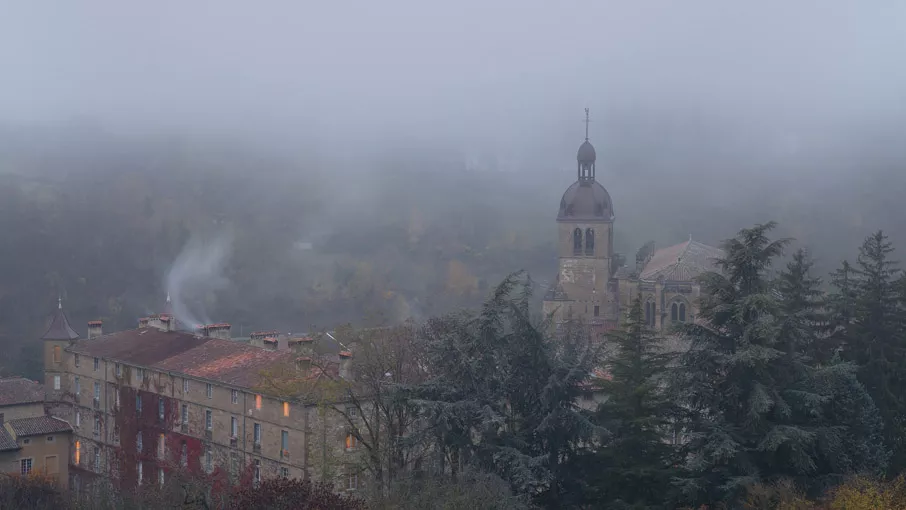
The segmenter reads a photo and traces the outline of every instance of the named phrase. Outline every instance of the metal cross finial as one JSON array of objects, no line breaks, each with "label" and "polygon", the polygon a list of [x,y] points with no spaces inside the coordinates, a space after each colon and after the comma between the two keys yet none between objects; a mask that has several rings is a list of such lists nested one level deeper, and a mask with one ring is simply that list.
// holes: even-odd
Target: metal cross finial
[{"label": "metal cross finial", "polygon": [[62,310],[62,300],[61,295],[58,295],[58,309]]},{"label": "metal cross finial", "polygon": [[169,303],[171,302],[170,294],[168,291],[166,298],[166,302]]},{"label": "metal cross finial", "polygon": [[586,127],[585,140],[587,141],[589,138],[589,125],[590,121],[589,116],[589,108],[585,108],[585,119]]}]

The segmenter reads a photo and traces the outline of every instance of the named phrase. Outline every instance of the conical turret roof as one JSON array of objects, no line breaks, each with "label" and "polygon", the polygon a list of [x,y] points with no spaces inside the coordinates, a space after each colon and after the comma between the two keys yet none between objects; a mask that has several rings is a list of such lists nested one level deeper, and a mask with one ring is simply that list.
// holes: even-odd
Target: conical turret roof
[{"label": "conical turret roof", "polygon": [[42,340],[74,340],[79,338],[79,334],[72,328],[62,308],[62,302],[59,298],[57,311],[46,333],[42,336]]}]

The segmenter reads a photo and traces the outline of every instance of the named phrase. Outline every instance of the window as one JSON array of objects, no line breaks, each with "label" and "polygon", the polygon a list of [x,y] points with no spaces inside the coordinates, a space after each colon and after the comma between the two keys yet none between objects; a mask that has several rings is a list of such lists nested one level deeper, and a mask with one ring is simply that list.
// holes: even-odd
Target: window
[{"label": "window", "polygon": [[80,377],[78,376],[74,376],[74,392],[76,395],[80,395]]},{"label": "window", "polygon": [[234,404],[238,404],[239,394],[238,390],[232,390],[231,393],[231,403]]},{"label": "window", "polygon": [[121,365],[118,363],[116,363],[115,366],[115,376],[117,377],[121,377],[122,373]]},{"label": "window", "polygon": [[100,400],[101,391],[101,387],[100,382],[94,382],[94,399],[98,401]]},{"label": "window", "polygon": [[594,230],[590,228],[586,229],[585,254],[587,256],[593,256],[594,254],[595,243]]},{"label": "window", "polygon": [[54,436],[48,436],[46,439],[47,442],[53,442],[54,440]]},{"label": "window", "polygon": [[671,321],[673,322],[677,322],[678,320],[678,307],[677,303],[673,303],[671,307]]},{"label": "window", "polygon": [[357,408],[355,407],[348,407],[346,410],[347,417],[352,418],[357,417]]},{"label": "window", "polygon": [[261,395],[256,395],[255,400],[255,405],[257,410],[260,410],[262,406],[262,399]]},{"label": "window", "polygon": [[188,393],[189,391],[189,381],[188,379],[184,379],[183,382],[183,391],[184,393]]},{"label": "window", "polygon": [[137,464],[137,485],[141,485],[143,477],[143,464],[140,460]]},{"label": "window", "polygon": [[28,438],[23,439],[23,445],[29,445],[30,443],[30,439]]},{"label": "window", "polygon": [[141,415],[142,409],[142,398],[140,394],[136,394],[136,412]]},{"label": "window", "polygon": [[182,404],[181,409],[181,418],[182,424],[186,425],[188,422],[188,405],[186,404]]},{"label": "window", "polygon": [[288,431],[284,430],[281,433],[281,456],[288,456],[289,442]]},{"label": "window", "polygon": [[158,468],[158,481],[160,486],[164,485],[165,480],[165,476],[163,468]]},{"label": "window", "polygon": [[165,441],[165,437],[163,433],[160,433],[158,437],[158,444],[157,451],[158,459],[165,460],[165,454],[166,448]]},{"label": "window", "polygon": [[143,382],[144,378],[144,370],[140,368],[136,368],[136,378],[139,383]]},{"label": "window", "polygon": [[118,425],[114,425],[113,437],[114,443],[118,443],[120,439],[120,432],[119,427]]},{"label": "window", "polygon": [[655,321],[654,320],[655,308],[653,302],[649,301],[645,303],[645,323],[650,326],[653,326]]},{"label": "window", "polygon": [[206,397],[210,399],[211,397],[212,399],[213,389],[212,384],[208,383],[207,385],[206,383]]},{"label": "window", "polygon": [[206,410],[205,413],[205,422],[206,430],[210,431],[211,429],[212,431],[212,411],[210,410]]},{"label": "window", "polygon": [[140,430],[137,434],[136,446],[137,452],[141,453],[143,449],[143,440],[142,433]]},{"label": "window", "polygon": [[285,417],[289,417],[289,408],[290,410],[289,402],[283,402],[283,416]]},{"label": "window", "polygon": [[74,462],[76,465],[80,464],[80,452],[81,450],[80,445],[80,441],[76,440],[78,441],[75,441]]},{"label": "window", "polygon": [[347,480],[347,490],[356,490],[358,487],[358,473],[349,473]]},{"label": "window", "polygon": [[95,435],[99,435],[100,434],[101,424],[101,420],[99,415],[96,415],[94,419],[94,428],[93,430]]},{"label": "window", "polygon": [[593,312],[595,317],[599,317],[600,315],[600,307],[599,305],[595,305],[594,307],[594,311]]},{"label": "window", "polygon": [[230,430],[231,438],[235,438],[238,437],[238,421],[236,417],[231,417],[231,428]]},{"label": "window", "polygon": [[80,367],[80,356],[79,354],[75,354],[74,357],[74,364],[76,368]]},{"label": "window", "polygon": [[81,421],[80,416],[80,412],[78,411],[76,411],[75,418],[75,424],[77,428],[80,427],[80,423]]},{"label": "window", "polygon": [[259,459],[255,459],[254,462],[254,482],[256,485],[260,483],[261,479],[261,474],[260,467],[261,463]]},{"label": "window", "polygon": [[164,398],[162,397],[158,397],[158,416],[160,420],[163,420],[165,415],[165,405]]},{"label": "window", "polygon": [[208,447],[205,452],[205,468],[206,472],[210,473],[212,470],[213,465],[212,458],[212,451],[210,447]]},{"label": "window", "polygon": [[186,441],[182,441],[181,446],[180,462],[183,467],[187,467],[187,445]]},{"label": "window", "polygon": [[120,392],[119,388],[116,388],[115,391],[115,406],[118,407],[120,406]]},{"label": "window", "polygon": [[580,255],[582,252],[582,231],[580,228],[576,228],[573,233],[573,249],[574,255]]},{"label": "window", "polygon": [[281,477],[285,479],[288,479],[289,477],[289,468],[285,467],[281,467]]},{"label": "window", "polygon": [[346,436],[345,442],[345,446],[347,450],[355,448],[357,443],[357,439],[355,435],[353,433],[349,432]]},{"label": "window", "polygon": [[95,372],[99,370],[99,358],[95,357],[93,360],[93,369]]},{"label": "window", "polygon": [[53,386],[54,390],[60,390],[61,386],[61,376],[57,375],[55,375],[53,379]]},{"label": "window", "polygon": [[60,363],[61,361],[61,347],[59,346],[54,346],[53,349],[53,362],[56,363]]},{"label": "window", "polygon": [[255,445],[260,445],[261,441],[261,427],[259,423],[255,423],[253,427],[253,441]]},{"label": "window", "polygon": [[27,475],[31,472],[32,468],[32,461],[31,457],[26,459],[21,459],[20,464],[20,471],[22,475]]},{"label": "window", "polygon": [[94,468],[96,472],[100,472],[100,467],[101,459],[100,450],[98,446],[94,447]]},{"label": "window", "polygon": [[681,322],[685,322],[686,320],[686,308],[684,303],[680,303],[679,308],[679,321]]}]

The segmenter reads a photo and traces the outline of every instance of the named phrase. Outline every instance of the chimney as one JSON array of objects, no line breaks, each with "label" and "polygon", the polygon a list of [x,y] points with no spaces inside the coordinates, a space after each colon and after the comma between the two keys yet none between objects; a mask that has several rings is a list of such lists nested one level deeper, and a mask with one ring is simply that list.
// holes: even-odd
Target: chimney
[{"label": "chimney", "polygon": [[[172,331],[176,330],[174,318],[170,315],[164,313],[151,315],[148,319],[147,326],[153,327],[163,331]],[[140,328],[141,326],[141,320],[140,322]]]},{"label": "chimney", "polygon": [[314,338],[309,336],[304,337],[298,337],[290,338],[287,343],[290,350],[304,356],[310,356],[314,354]]},{"label": "chimney", "polygon": [[295,362],[297,370],[306,375],[310,372],[311,368],[311,364],[312,360],[311,357],[304,356],[296,358]]},{"label": "chimney", "polygon": [[87,335],[89,340],[102,336],[102,321],[98,320],[93,321],[89,321]]},{"label": "chimney", "polygon": [[231,340],[231,325],[227,323],[217,323],[215,324],[210,324],[203,327],[203,335],[209,337],[227,340]]},{"label": "chimney", "polygon": [[139,329],[147,328],[149,325],[149,317],[139,318],[138,325]]},{"label": "chimney", "polygon": [[342,351],[338,354],[340,359],[339,374],[340,378],[349,381],[353,381],[352,360],[352,353],[349,351]]},{"label": "chimney", "polygon": [[279,335],[278,331],[274,330],[267,331],[262,331],[252,332],[250,335],[250,344],[254,346],[261,347],[266,347],[265,339],[269,337],[273,337],[275,338]]}]

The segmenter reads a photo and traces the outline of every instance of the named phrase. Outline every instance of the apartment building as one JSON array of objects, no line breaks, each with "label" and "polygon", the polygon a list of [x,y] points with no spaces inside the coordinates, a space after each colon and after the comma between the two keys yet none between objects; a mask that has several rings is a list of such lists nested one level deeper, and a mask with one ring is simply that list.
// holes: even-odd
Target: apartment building
[{"label": "apartment building", "polygon": [[[48,404],[51,414],[72,424],[71,473],[74,486],[102,475],[123,484],[161,483],[182,472],[232,482],[255,482],[268,477],[288,477],[331,481],[342,489],[358,489],[359,453],[344,418],[324,407],[343,403],[311,402],[301,397],[283,399],[268,393],[264,377],[279,368],[290,368],[299,380],[350,373],[351,352],[328,356],[328,364],[315,368],[300,349],[273,348],[270,341],[260,347],[231,340],[229,323],[207,325],[192,331],[177,330],[174,316],[164,313],[141,319],[137,329],[104,334],[100,322],[89,323],[87,340],[79,338],[60,308],[43,340]],[[310,345],[308,340],[293,345]]]}]

